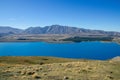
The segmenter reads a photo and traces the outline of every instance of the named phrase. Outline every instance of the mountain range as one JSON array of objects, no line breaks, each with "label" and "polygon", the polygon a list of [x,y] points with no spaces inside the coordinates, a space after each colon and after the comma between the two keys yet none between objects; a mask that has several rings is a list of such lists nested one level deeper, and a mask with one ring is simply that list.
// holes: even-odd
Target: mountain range
[{"label": "mountain range", "polygon": [[30,27],[26,29],[22,30],[23,29],[19,29],[7,26],[0,26],[0,34],[69,34],[72,35],[70,34],[75,35],[101,35],[116,36],[120,36],[120,32],[109,31],[97,30],[93,30],[81,28],[73,27],[58,25],[50,25],[52,26],[38,27]]}]

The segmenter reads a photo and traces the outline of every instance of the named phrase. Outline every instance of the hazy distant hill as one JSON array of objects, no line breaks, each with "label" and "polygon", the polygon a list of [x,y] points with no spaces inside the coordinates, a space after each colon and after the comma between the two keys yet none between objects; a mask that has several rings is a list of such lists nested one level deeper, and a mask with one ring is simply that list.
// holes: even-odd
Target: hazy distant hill
[{"label": "hazy distant hill", "polygon": [[7,33],[14,34],[21,33],[23,31],[20,29],[14,28],[7,26],[0,26],[0,33],[3,34]]},{"label": "hazy distant hill", "polygon": [[27,28],[25,31],[24,29],[24,33],[31,34],[42,34],[43,32],[42,33],[42,28],[40,27],[31,27]]},{"label": "hazy distant hill", "polygon": [[0,34],[6,33],[9,34],[65,34],[80,35],[103,35],[116,36],[120,36],[120,33],[118,32],[111,32],[99,30],[93,30],[80,28],[74,27],[65,26],[57,25],[50,25],[52,26],[38,27],[30,27],[24,30],[13,28],[12,27],[0,26]]}]

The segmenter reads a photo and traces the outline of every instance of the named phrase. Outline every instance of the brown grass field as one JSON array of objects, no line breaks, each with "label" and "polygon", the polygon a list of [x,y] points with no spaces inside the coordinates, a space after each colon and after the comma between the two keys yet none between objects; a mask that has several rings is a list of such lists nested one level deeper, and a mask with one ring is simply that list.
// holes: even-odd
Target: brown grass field
[{"label": "brown grass field", "polygon": [[120,80],[120,61],[117,59],[116,61],[115,59],[113,60],[102,61],[98,60],[94,60],[76,59],[68,59],[64,58],[46,57],[40,57],[34,56],[25,57],[23,56],[19,57],[13,56],[9,57],[5,56],[7,57],[0,57],[0,80]]}]

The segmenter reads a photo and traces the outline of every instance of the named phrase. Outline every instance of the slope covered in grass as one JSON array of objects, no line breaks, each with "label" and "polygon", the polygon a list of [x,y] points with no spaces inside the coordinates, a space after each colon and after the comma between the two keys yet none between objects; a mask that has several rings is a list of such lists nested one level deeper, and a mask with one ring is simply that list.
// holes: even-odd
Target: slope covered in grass
[{"label": "slope covered in grass", "polygon": [[62,58],[44,57],[0,57],[0,80],[120,80],[120,63],[117,56],[117,62],[116,59],[111,60],[107,61],[89,60],[84,60],[66,59]]}]

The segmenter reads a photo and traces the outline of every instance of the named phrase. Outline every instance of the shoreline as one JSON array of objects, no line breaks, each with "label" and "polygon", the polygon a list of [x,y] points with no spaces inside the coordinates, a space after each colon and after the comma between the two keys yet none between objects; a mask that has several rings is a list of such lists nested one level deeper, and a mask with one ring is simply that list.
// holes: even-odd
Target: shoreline
[{"label": "shoreline", "polygon": [[59,42],[57,43],[62,42],[73,42],[77,43],[82,42],[91,42],[95,41],[106,42],[117,42],[115,41],[111,41],[107,40],[109,41],[100,40],[96,40],[90,41],[91,40],[84,41],[86,40],[80,41],[71,41],[73,40],[69,41],[59,40],[58,41],[50,40],[0,40],[0,42],[55,42],[55,43]]},{"label": "shoreline", "polygon": [[42,58],[51,58],[55,59],[53,58],[58,59],[62,59],[75,60],[84,60],[97,61],[106,61],[114,59],[119,57],[120,59],[120,56],[116,56],[108,59],[96,59],[82,58],[73,58],[69,57],[71,58],[67,57],[63,57],[51,56],[29,56],[31,55],[27,56],[21,56],[23,55],[19,56],[10,55],[12,56],[8,55],[5,55],[7,56],[0,56],[0,58],[8,58],[6,57],[11,58],[28,58],[33,57],[33,58],[37,57]]}]

